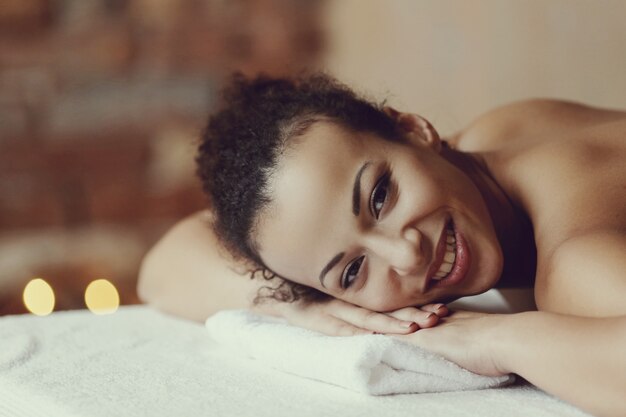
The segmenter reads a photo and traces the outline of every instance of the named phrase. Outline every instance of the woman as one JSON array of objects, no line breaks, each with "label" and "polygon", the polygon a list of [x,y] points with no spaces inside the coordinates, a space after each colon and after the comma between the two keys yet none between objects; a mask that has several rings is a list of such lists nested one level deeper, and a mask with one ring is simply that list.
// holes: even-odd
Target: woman
[{"label": "woman", "polygon": [[[193,216],[175,227],[145,258],[139,289],[142,298],[170,312],[202,320],[218,309],[249,307],[268,314],[283,316],[295,324],[336,335],[376,332],[390,334],[440,354],[470,370],[487,375],[517,373],[544,390],[597,415],[624,415],[626,382],[626,266],[626,141],[626,113],[551,100],[535,100],[515,103],[487,113],[459,133],[443,141],[429,122],[417,115],[375,106],[324,75],[297,80],[236,79],[225,95],[225,105],[209,121],[198,155],[199,172],[212,204],[211,212]],[[533,286],[539,311],[506,315],[448,311],[443,303],[493,287]],[[282,284],[272,290],[265,280],[242,280],[246,270],[254,269]],[[264,284],[267,295],[253,297]]]}]

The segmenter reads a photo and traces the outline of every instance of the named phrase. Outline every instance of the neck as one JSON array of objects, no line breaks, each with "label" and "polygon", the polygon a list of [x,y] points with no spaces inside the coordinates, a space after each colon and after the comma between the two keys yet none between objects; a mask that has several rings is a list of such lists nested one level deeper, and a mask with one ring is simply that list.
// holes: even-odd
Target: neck
[{"label": "neck", "polygon": [[441,153],[443,157],[465,173],[472,180],[479,190],[485,202],[494,226],[504,257],[504,266],[502,275],[497,287],[525,287],[534,285],[536,262],[536,253],[532,225],[528,217],[519,206],[515,204],[491,173],[484,159],[482,154],[457,151],[444,145]]}]

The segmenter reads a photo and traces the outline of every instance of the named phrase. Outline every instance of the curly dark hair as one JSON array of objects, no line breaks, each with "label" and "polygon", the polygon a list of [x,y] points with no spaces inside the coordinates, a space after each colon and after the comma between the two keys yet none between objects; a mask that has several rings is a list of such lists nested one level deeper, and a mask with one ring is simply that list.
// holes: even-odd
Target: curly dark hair
[{"label": "curly dark hair", "polygon": [[254,240],[256,222],[259,214],[271,201],[268,189],[268,179],[275,170],[280,157],[294,139],[302,135],[314,123],[322,119],[328,120],[355,131],[376,133],[386,140],[396,141],[399,137],[394,121],[382,109],[383,103],[375,104],[356,95],[352,90],[324,73],[287,79],[262,76],[250,79],[235,73],[229,86],[222,91],[222,105],[210,118],[203,134],[196,161],[203,188],[208,195],[216,219],[212,226],[220,241],[236,259],[248,261],[251,279],[260,274],[265,280],[278,280],[281,284],[276,288],[262,287],[254,301],[255,305],[265,298],[288,302],[299,300],[312,301],[329,300],[329,296],[315,289],[295,283],[274,273],[263,263]]}]

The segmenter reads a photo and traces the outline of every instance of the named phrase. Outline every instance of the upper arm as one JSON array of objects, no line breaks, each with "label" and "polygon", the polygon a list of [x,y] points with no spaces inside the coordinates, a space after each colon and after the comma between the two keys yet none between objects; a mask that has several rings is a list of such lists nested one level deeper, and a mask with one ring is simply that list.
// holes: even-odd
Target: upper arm
[{"label": "upper arm", "polygon": [[249,306],[252,296],[260,284],[237,271],[237,264],[222,247],[209,226],[207,212],[200,212],[179,222],[148,252],[143,261],[139,272],[138,293],[143,301],[172,314],[200,321],[205,319],[218,310],[229,308],[245,308]]},{"label": "upper arm", "polygon": [[540,262],[535,289],[535,296],[539,310],[582,316],[599,317],[626,315],[626,258],[626,233],[619,231],[606,231],[586,234],[568,239],[557,247],[550,258],[544,262]]}]

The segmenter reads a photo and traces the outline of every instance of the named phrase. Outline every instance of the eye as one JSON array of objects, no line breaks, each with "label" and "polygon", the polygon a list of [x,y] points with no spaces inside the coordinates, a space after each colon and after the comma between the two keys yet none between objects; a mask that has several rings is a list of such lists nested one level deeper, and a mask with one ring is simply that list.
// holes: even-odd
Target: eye
[{"label": "eye", "polygon": [[364,255],[349,263],[346,267],[342,275],[341,282],[341,287],[345,289],[351,286],[358,276],[361,266],[364,260],[365,256]]},{"label": "eye", "polygon": [[371,195],[370,200],[370,209],[373,216],[378,220],[380,213],[383,208],[388,196],[389,180],[389,173],[386,173],[379,179],[374,188]]}]

